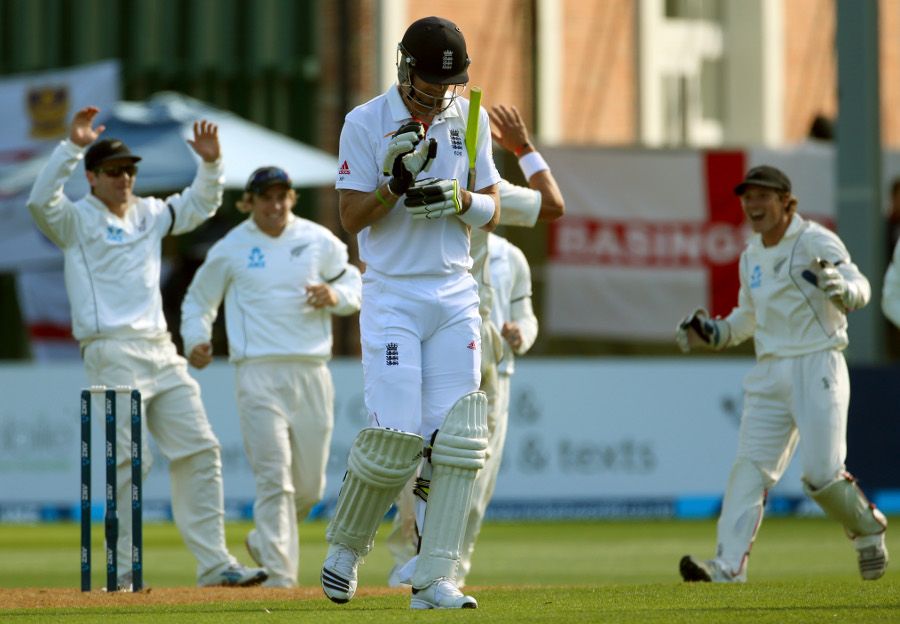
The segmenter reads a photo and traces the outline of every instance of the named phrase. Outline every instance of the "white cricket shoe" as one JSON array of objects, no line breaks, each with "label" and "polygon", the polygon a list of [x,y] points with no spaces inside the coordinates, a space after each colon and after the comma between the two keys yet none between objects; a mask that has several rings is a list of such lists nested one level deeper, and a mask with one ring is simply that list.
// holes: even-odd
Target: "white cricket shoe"
[{"label": "white cricket shoe", "polygon": [[474,609],[478,606],[475,598],[462,593],[451,579],[443,577],[433,582],[425,588],[421,589],[413,588],[410,605],[410,609]]},{"label": "white cricket shoe", "polygon": [[689,582],[714,582],[718,583],[741,582],[745,581],[745,578],[732,576],[724,570],[721,564],[716,559],[700,561],[689,555],[685,555],[680,561],[679,568],[680,573],[684,581]]},{"label": "white cricket shoe", "polygon": [[358,583],[357,570],[360,559],[354,550],[342,544],[331,544],[321,570],[321,582],[324,593],[332,601],[339,604],[347,603],[354,596]]},{"label": "white cricket shoe", "polygon": [[864,580],[876,580],[882,577],[888,564],[888,552],[885,543],[885,533],[883,532],[876,535],[864,536],[858,537],[854,539],[854,545],[857,550],[859,568],[861,576]]},{"label": "white cricket shoe", "polygon": [[248,587],[258,585],[265,581],[268,577],[267,572],[262,568],[249,567],[238,563],[233,563],[220,568],[213,572],[207,572],[198,579],[198,586],[203,587],[223,586],[232,587]]}]

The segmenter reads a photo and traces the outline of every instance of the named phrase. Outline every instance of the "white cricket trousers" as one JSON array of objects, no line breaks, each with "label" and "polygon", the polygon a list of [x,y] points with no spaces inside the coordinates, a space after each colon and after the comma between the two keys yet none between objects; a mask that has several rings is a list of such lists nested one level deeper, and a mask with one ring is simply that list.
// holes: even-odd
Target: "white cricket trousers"
[{"label": "white cricket trousers", "polygon": [[762,517],[766,491],[779,481],[798,446],[802,469],[802,479],[815,489],[826,485],[839,476],[845,469],[847,417],[850,393],[848,372],[843,353],[829,350],[796,357],[770,358],[759,361],[744,379],[744,406],[740,426],[737,456],[728,483],[718,524],[718,559],[732,576],[739,579],[745,578],[747,558]]},{"label": "white cricket trousers", "polygon": [[465,395],[478,389],[480,381],[481,333],[477,284],[469,273],[426,277],[392,278],[368,269],[363,277],[362,302],[360,317],[365,403],[372,426],[391,428],[420,435],[428,441],[455,403]]},{"label": "white cricket trousers", "polygon": [[[92,385],[129,386],[140,390],[142,396],[143,476],[149,473],[152,462],[146,431],[151,433],[159,449],[169,462],[174,520],[187,546],[197,559],[197,577],[237,562],[226,549],[224,526],[224,502],[219,443],[210,426],[200,396],[199,384],[187,373],[186,360],[179,356],[169,336],[153,339],[99,339],[86,344],[83,354],[87,378]],[[119,524],[118,567],[120,578],[131,570],[131,491],[130,413],[127,399],[123,396],[117,410],[117,501]]]},{"label": "white cricket trousers", "polygon": [[256,481],[256,499],[254,505],[254,517],[262,563],[269,573],[266,586],[292,587],[297,584],[299,559],[298,520],[303,520],[323,495],[326,481],[326,470],[333,427],[334,392],[330,371],[324,361],[300,361],[245,360],[237,365],[237,402],[245,450]]}]

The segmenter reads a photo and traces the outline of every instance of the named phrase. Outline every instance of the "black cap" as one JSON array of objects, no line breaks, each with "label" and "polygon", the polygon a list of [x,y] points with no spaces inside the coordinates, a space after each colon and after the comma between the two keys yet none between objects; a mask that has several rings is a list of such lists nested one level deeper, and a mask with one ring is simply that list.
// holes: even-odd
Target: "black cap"
[{"label": "black cap", "polygon": [[467,70],[470,61],[467,54],[465,40],[459,28],[453,23],[443,18],[432,16],[417,20],[409,26],[401,42],[402,52],[407,54],[415,75],[430,84],[463,84],[469,81]]},{"label": "black cap", "polygon": [[771,188],[782,192],[791,193],[791,183],[789,178],[780,170],[774,167],[766,165],[750,168],[743,181],[734,188],[734,193],[739,196],[745,192],[747,186],[749,185]]},{"label": "black cap", "polygon": [[140,161],[141,157],[132,154],[127,146],[123,141],[113,138],[106,138],[93,143],[87,151],[84,160],[86,170],[93,171],[103,163],[110,160],[119,159],[128,159],[134,162]]},{"label": "black cap", "polygon": [[292,189],[292,182],[289,176],[283,169],[273,166],[260,167],[252,173],[245,187],[245,191],[259,195],[265,192],[269,187],[277,185],[283,185]]}]

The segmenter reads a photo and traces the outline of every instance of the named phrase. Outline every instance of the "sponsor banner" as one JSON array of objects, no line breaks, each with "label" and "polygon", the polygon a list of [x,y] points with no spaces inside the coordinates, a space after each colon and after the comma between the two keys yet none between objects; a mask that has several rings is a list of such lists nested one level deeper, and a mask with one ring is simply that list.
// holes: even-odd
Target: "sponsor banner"
[{"label": "sponsor banner", "polygon": [[[509,433],[495,493],[497,515],[543,516],[600,513],[668,514],[672,510],[697,508],[696,500],[711,510],[724,489],[735,451],[742,397],[741,381],[753,360],[718,358],[711,360],[622,360],[614,359],[522,360],[513,379]],[[5,389],[0,411],[0,509],[29,509],[48,518],[76,516],[79,479],[79,391],[87,382],[79,363],[0,367],[0,386]],[[256,486],[245,456],[234,399],[234,371],[227,363],[217,362],[195,375],[202,387],[204,403],[222,447],[226,504],[231,516],[249,514]],[[357,432],[366,425],[360,363],[340,359],[331,364],[336,389],[335,426],[324,501],[315,513],[327,513],[334,504],[345,469],[347,453]],[[155,517],[166,517],[170,493],[166,461],[154,449],[153,468],[145,484],[144,496]],[[98,401],[94,411],[93,441],[95,513],[99,513],[104,480],[102,410]],[[799,475],[792,466],[772,496],[802,497]],[[703,393],[695,391],[702,378]],[[127,414],[125,398],[120,411]]]},{"label": "sponsor banner", "polygon": [[[733,189],[749,167],[768,162],[786,171],[792,179],[795,195],[799,196],[801,213],[834,228],[835,201],[832,146],[808,146],[784,150],[761,149],[728,151],[549,148],[542,151],[552,167],[567,202],[567,217],[550,225],[543,328],[554,335],[587,336],[650,341],[670,341],[678,320],[695,308],[703,305],[715,315],[727,315],[737,302],[739,256],[750,233]],[[585,314],[580,311],[596,309],[603,313]]]}]

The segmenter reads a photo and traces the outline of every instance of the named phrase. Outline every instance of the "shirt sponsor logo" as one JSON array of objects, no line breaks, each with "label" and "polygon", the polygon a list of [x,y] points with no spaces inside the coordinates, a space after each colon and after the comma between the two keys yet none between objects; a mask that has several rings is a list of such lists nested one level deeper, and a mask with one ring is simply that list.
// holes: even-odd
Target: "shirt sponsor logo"
[{"label": "shirt sponsor logo", "polygon": [[468,343],[467,348],[474,351],[478,349],[478,346],[476,340],[472,340]]},{"label": "shirt sponsor logo", "polygon": [[750,280],[750,287],[754,289],[760,287],[762,279],[762,273],[760,265],[756,265],[753,269]]},{"label": "shirt sponsor logo", "polygon": [[[345,176],[351,174],[350,166],[346,159],[340,166],[338,172],[339,176]],[[343,177],[340,178],[343,179]]]},{"label": "shirt sponsor logo", "polygon": [[263,253],[259,247],[253,247],[249,255],[247,268],[265,268],[265,257]]},{"label": "shirt sponsor logo", "polygon": [[115,226],[109,225],[106,228],[106,240],[110,242],[123,242],[124,238],[124,229]]},{"label": "shirt sponsor logo", "polygon": [[392,342],[386,344],[385,350],[386,364],[388,366],[399,366],[399,344]]}]

